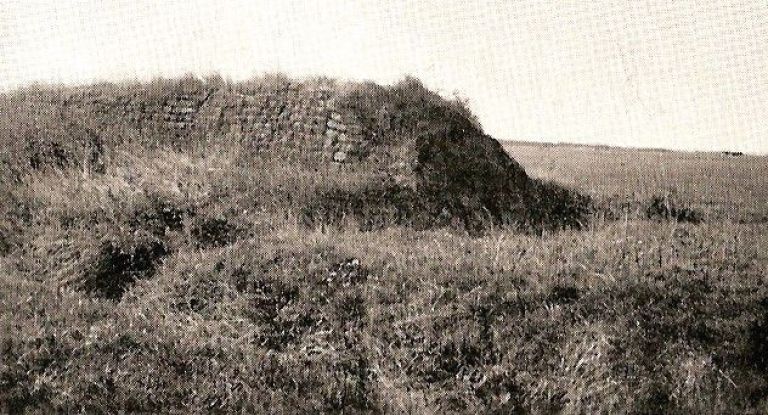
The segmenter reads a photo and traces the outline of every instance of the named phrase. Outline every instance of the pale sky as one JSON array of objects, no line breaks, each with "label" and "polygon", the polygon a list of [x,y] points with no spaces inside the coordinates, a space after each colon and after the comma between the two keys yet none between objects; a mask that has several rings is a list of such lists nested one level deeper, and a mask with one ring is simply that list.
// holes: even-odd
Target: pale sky
[{"label": "pale sky", "polygon": [[499,139],[572,142],[694,150],[731,150],[768,154],[768,4],[765,0],[711,1],[563,1],[469,1],[465,0],[369,1],[135,1],[56,1],[0,0],[0,89],[13,89],[35,81],[76,83],[217,72],[236,80],[279,70],[293,76],[316,75],[390,83],[410,74],[421,78],[428,87],[450,96],[455,90],[467,99],[488,133]]}]

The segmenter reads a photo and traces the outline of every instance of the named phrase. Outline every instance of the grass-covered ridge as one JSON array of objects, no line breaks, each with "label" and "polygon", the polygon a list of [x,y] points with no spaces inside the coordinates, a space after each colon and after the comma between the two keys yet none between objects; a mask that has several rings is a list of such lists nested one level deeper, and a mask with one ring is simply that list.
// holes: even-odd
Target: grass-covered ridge
[{"label": "grass-covered ridge", "polygon": [[[59,89],[29,89],[0,98],[0,105],[9,116],[4,118],[2,144],[8,149],[2,160],[3,178],[18,181],[31,171],[54,169],[81,169],[84,174],[102,174],[120,148],[145,149],[169,148],[201,154],[220,148],[234,148],[252,154],[252,168],[260,168],[260,153],[269,153],[301,174],[312,174],[313,169],[325,169],[333,178],[324,181],[326,189],[296,189],[316,195],[303,206],[307,222],[313,225],[337,224],[339,217],[356,218],[361,227],[403,225],[420,228],[457,227],[476,233],[493,226],[509,226],[528,233],[584,226],[591,205],[588,199],[559,185],[529,178],[496,140],[484,134],[479,123],[461,101],[445,99],[423,87],[419,81],[410,78],[389,87],[368,83],[337,83],[326,78],[298,81],[276,76],[246,82],[228,83],[218,79],[189,78],[145,84],[103,85]],[[349,187],[345,182],[351,174],[360,177],[359,186]],[[328,163],[338,164],[338,170],[328,170]]]},{"label": "grass-covered ridge", "polygon": [[[3,168],[0,243],[0,413],[111,413],[119,411],[153,413],[762,413],[768,411],[768,338],[768,263],[765,221],[768,205],[758,176],[748,176],[763,161],[669,153],[659,160],[639,153],[551,154],[552,149],[508,147],[528,173],[516,176],[545,199],[530,212],[563,218],[563,212],[546,212],[554,195],[571,198],[570,186],[594,200],[583,225],[521,233],[518,225],[492,219],[492,201],[470,191],[504,194],[507,188],[488,169],[515,162],[501,157],[490,140],[471,151],[501,159],[445,171],[474,134],[455,134],[477,123],[459,107],[423,91],[417,100],[391,93],[398,89],[365,85],[343,90],[347,108],[375,139],[355,162],[338,163],[305,148],[276,143],[266,147],[226,136],[154,136],[128,126],[111,126],[116,135],[102,134],[104,154],[85,164],[76,129],[46,127],[41,130],[20,129],[27,118],[0,117],[15,130],[4,130]],[[420,124],[421,136],[391,127],[394,118],[421,117],[406,103],[415,102],[440,114],[463,114],[454,122]],[[734,182],[718,177],[704,193],[696,190],[713,166],[733,172]],[[651,183],[634,173],[662,160],[668,175]],[[363,118],[378,102],[398,117]],[[9,131],[45,131],[38,135],[7,135]],[[456,184],[475,174],[491,179]],[[390,169],[390,164],[407,159],[417,163]],[[33,166],[29,154],[48,154]],[[543,184],[541,176],[565,185]],[[433,206],[447,203],[447,214]],[[440,199],[454,191],[459,198]]]}]

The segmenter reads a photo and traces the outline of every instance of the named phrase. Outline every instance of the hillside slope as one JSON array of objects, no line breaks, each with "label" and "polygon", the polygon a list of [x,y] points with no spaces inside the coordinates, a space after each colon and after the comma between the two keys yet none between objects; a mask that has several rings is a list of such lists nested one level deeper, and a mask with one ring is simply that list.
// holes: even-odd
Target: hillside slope
[{"label": "hillside slope", "polygon": [[315,164],[335,164],[343,175],[350,170],[365,170],[366,181],[356,188],[329,185],[304,206],[302,215],[308,224],[338,223],[343,218],[356,218],[362,227],[402,224],[419,227],[452,226],[477,232],[491,225],[509,225],[528,231],[580,226],[586,218],[587,200],[562,188],[530,179],[494,138],[485,135],[476,119],[460,102],[448,101],[425,89],[418,81],[409,78],[390,88],[372,84],[339,83],[326,79],[296,81],[276,76],[234,84],[215,79],[205,81],[194,78],[129,85],[106,84],[75,88],[26,90],[2,97],[2,144],[11,150],[3,161],[5,175],[18,179],[30,170],[43,170],[49,167],[78,167],[86,174],[103,172],[116,148],[130,144],[143,148],[167,146],[179,150],[219,146],[244,148],[252,152],[296,155]]},{"label": "hillside slope", "polygon": [[[133,85],[27,90],[0,99],[0,413],[360,413],[383,414],[476,413],[674,413],[768,413],[768,246],[764,160],[659,158],[634,152],[601,154],[514,147],[510,149],[527,171],[520,168],[458,103],[443,100],[410,80],[391,87],[271,78],[239,84],[189,79]],[[305,129],[289,124],[301,98],[284,108],[243,102],[272,94],[287,102],[295,89],[302,96],[327,90]],[[593,196],[598,209],[586,229],[544,232],[559,227],[577,227],[587,201],[562,187],[533,179],[546,176]],[[651,181],[646,173],[662,166],[669,172]],[[259,121],[263,114],[276,114],[277,123]],[[677,186],[677,200],[667,194]]]}]

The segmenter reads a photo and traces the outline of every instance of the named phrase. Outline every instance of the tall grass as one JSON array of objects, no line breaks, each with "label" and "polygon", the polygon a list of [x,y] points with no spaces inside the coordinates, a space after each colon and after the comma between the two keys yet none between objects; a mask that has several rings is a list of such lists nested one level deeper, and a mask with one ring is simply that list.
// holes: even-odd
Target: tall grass
[{"label": "tall grass", "polygon": [[759,413],[768,409],[763,329],[767,323],[765,234],[761,224],[712,221],[696,224],[636,217],[594,222],[589,228],[533,236],[498,228],[476,237],[451,228],[417,231],[405,225],[364,231],[353,221],[334,227],[306,228],[300,207],[333,178],[350,190],[361,185],[366,169],[317,163],[301,154],[253,153],[246,149],[212,148],[201,150],[142,149],[116,150],[103,172],[83,175],[82,169],[65,167],[31,173],[23,182],[4,189],[27,211],[23,231],[2,262],[0,399],[6,411],[113,412],[119,410],[153,412],[377,412],[400,413],[472,412],[521,413]]},{"label": "tall grass", "polygon": [[[376,160],[338,165],[296,148],[266,150],[215,140],[179,145],[141,140],[128,131],[105,138],[101,168],[90,165],[86,130],[61,131],[44,125],[43,143],[27,144],[29,126],[6,130],[0,196],[0,412],[15,413],[241,413],[768,413],[768,291],[768,241],[763,220],[768,194],[759,190],[761,159],[622,152],[608,154],[508,146],[532,178],[566,183],[590,194],[598,207],[584,226],[528,234],[496,221],[482,232],[448,224],[417,229],[408,220],[374,221],[420,201],[404,198],[399,205],[384,197],[360,206],[351,197],[364,195],[381,176]],[[337,221],[311,220],[319,194],[351,208],[331,212]],[[427,93],[418,102],[460,115],[461,104],[436,101]],[[644,179],[640,174],[662,164],[667,167],[664,179]],[[353,89],[348,105],[374,105]],[[199,81],[186,80],[178,88],[193,90]],[[388,95],[394,109],[404,105],[397,96]],[[31,155],[41,154],[39,167],[30,165]],[[168,85],[146,86],[147,95]],[[715,179],[707,171],[732,172]]]}]

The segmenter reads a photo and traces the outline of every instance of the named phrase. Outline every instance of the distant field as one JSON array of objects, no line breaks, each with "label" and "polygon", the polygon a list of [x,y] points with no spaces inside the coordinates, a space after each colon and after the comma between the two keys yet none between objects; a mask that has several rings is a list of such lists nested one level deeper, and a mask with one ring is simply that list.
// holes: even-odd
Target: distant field
[{"label": "distant field", "polygon": [[508,153],[521,163],[530,175],[563,183],[600,197],[638,198],[645,199],[657,195],[672,193],[696,207],[712,215],[714,219],[723,219],[751,221],[768,221],[768,156],[732,156],[719,153],[693,153],[651,150],[640,150],[584,146],[519,143],[506,141],[502,143]]}]

